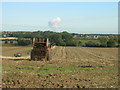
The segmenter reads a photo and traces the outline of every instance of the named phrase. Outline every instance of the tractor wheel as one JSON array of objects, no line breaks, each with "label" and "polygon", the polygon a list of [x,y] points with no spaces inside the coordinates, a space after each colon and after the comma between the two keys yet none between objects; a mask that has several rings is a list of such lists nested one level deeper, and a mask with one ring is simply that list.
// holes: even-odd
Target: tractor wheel
[{"label": "tractor wheel", "polygon": [[53,52],[49,51],[49,59],[52,60],[52,53]]},{"label": "tractor wheel", "polygon": [[36,59],[33,57],[34,55],[33,49],[31,52],[31,60],[32,60]]},{"label": "tractor wheel", "polygon": [[46,59],[47,61],[51,60],[51,54],[49,50],[47,53]]}]

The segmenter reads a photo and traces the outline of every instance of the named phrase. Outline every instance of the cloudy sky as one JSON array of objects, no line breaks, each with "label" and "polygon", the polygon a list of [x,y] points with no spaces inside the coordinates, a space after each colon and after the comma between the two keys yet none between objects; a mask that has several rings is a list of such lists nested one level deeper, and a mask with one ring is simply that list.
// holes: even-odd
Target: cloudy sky
[{"label": "cloudy sky", "polygon": [[61,31],[65,31],[77,33],[117,33],[118,31],[118,3],[116,2],[2,2],[2,23],[1,23],[3,27],[2,29],[5,31],[33,31],[42,30],[42,31],[46,30]]}]

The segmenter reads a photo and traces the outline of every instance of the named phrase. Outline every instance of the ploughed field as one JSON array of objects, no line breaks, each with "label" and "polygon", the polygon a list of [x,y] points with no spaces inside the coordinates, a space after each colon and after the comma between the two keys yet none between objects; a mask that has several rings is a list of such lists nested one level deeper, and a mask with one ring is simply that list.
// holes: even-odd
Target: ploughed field
[{"label": "ploughed field", "polygon": [[[2,64],[3,73],[2,78],[2,82],[3,88],[117,88],[118,86],[118,65],[117,67],[118,61],[118,48],[97,48],[77,47],[56,47],[51,50],[51,54],[52,60],[48,61],[29,61],[30,57],[30,52],[32,48],[33,47],[17,47],[13,46],[9,47],[4,47],[3,45],[2,50],[2,55],[3,59]],[[14,53],[21,52],[22,54],[21,60],[20,58],[14,58]]]}]

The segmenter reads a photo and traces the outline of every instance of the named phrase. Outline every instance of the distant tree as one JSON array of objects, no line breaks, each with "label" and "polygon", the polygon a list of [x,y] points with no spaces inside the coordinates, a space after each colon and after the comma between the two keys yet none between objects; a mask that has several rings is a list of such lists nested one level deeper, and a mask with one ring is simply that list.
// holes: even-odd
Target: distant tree
[{"label": "distant tree", "polygon": [[107,43],[109,39],[107,36],[101,36],[103,37],[99,37],[98,39],[100,42],[102,47],[107,47]]},{"label": "distant tree", "polygon": [[18,41],[18,45],[22,46],[26,46],[32,44],[32,41],[31,40],[27,40],[19,39]]},{"label": "distant tree", "polygon": [[13,40],[10,40],[10,43],[13,44]]},{"label": "distant tree", "polygon": [[62,39],[66,42],[68,42],[73,39],[73,36],[69,33],[65,31],[61,33],[62,37]]},{"label": "distant tree", "polygon": [[85,43],[85,46],[90,47],[99,47],[100,45],[100,43],[95,41],[89,41]]},{"label": "distant tree", "polygon": [[69,40],[71,41],[66,42],[66,46],[77,46],[77,41]]},{"label": "distant tree", "polygon": [[7,44],[8,44],[9,40],[7,38],[4,43]]},{"label": "distant tree", "polygon": [[119,40],[117,35],[110,35],[109,40],[107,42],[107,46],[109,47],[113,47],[118,46],[118,44]]},{"label": "distant tree", "polygon": [[107,42],[107,46],[110,47],[115,47],[116,45],[116,41],[114,40],[110,40]]},{"label": "distant tree", "polygon": [[85,46],[85,43],[81,41],[78,41],[77,44],[77,46]]},{"label": "distant tree", "polygon": [[65,44],[62,38],[61,34],[54,34],[51,36],[52,42],[53,42],[57,45],[60,46],[61,45],[65,45]]},{"label": "distant tree", "polygon": [[118,42],[120,45],[120,36],[118,36]]}]

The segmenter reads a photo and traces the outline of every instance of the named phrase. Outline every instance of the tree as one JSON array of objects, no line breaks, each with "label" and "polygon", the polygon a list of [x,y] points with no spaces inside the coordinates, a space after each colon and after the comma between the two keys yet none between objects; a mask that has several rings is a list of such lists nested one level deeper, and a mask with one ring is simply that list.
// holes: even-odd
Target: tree
[{"label": "tree", "polygon": [[107,45],[107,43],[109,39],[107,36],[101,36],[103,37],[99,37],[98,39],[101,44],[101,46],[106,47]]},{"label": "tree", "polygon": [[71,41],[66,42],[66,46],[77,46],[77,41],[69,40]]},{"label": "tree", "polygon": [[110,47],[115,47],[116,45],[116,41],[114,40],[110,40],[107,42],[107,46]]},{"label": "tree", "polygon": [[8,40],[9,41],[7,38],[4,43],[7,44],[8,44]]},{"label": "tree", "polygon": [[73,40],[73,36],[69,33],[64,31],[64,32],[61,33],[62,37],[62,38],[65,42],[69,42],[69,41]]},{"label": "tree", "polygon": [[10,40],[10,43],[13,44],[13,40]]},{"label": "tree", "polygon": [[18,41],[18,45],[25,46],[32,44],[32,41],[31,40],[27,40],[19,39]]},{"label": "tree", "polygon": [[90,47],[99,47],[100,45],[100,43],[95,41],[89,41],[85,43],[85,46]]},{"label": "tree", "polygon": [[65,43],[62,38],[61,34],[56,34],[58,33],[54,34],[51,36],[52,43],[53,41],[56,45],[60,46],[61,45],[65,45]]}]

